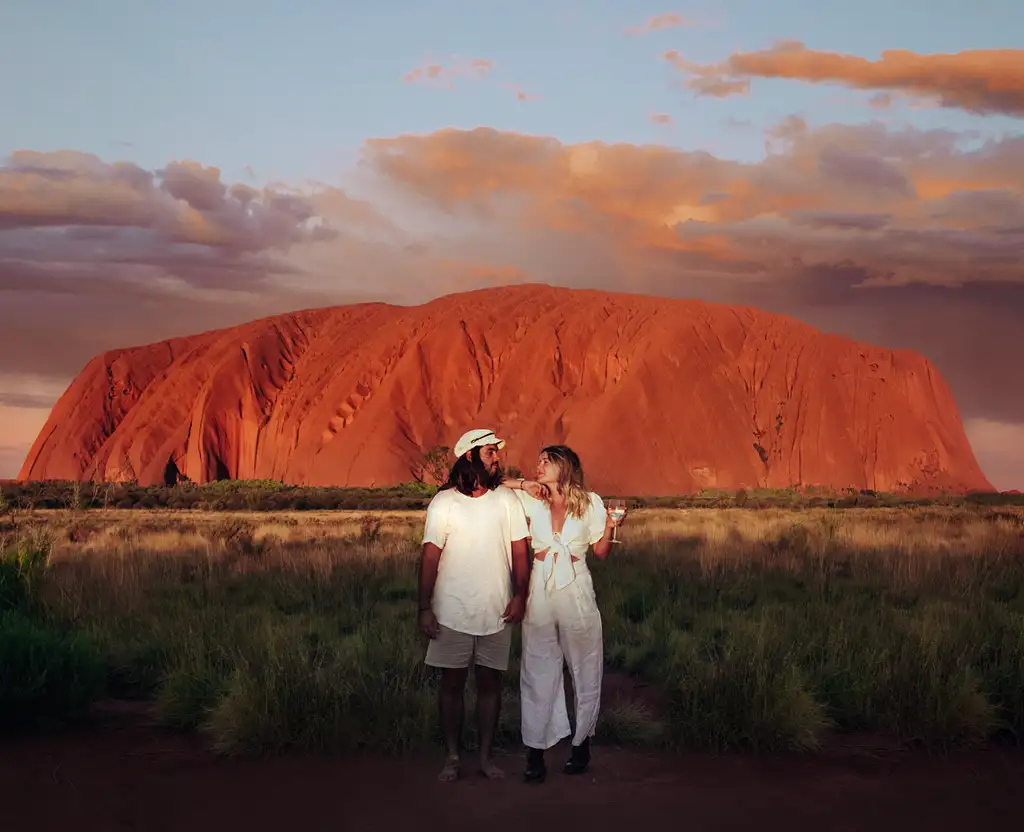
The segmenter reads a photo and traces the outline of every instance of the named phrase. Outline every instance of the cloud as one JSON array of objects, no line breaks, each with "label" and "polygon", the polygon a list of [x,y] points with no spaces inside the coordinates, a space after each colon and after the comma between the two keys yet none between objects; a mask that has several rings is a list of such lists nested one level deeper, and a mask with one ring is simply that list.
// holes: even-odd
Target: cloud
[{"label": "cloud", "polygon": [[436,63],[428,63],[415,68],[404,75],[402,79],[405,83],[454,88],[455,80],[460,78],[479,79],[486,77],[494,68],[494,63],[488,59],[476,58],[468,61],[455,60],[447,65]]},{"label": "cloud", "polygon": [[888,161],[869,154],[836,146],[828,145],[823,148],[818,155],[817,163],[819,172],[826,178],[850,186],[870,187],[879,191],[891,191],[900,196],[912,199],[915,195],[913,187],[905,173]]},{"label": "cloud", "polygon": [[[978,114],[1000,114],[1024,117],[1024,49],[969,50],[942,54],[921,54],[906,50],[887,50],[875,61],[861,57],[809,49],[800,41],[784,41],[769,49],[735,53],[720,64],[702,65],[685,60],[675,49],[664,54],[682,72],[694,76],[684,83],[697,94],[721,97],[748,93],[751,79],[764,78],[800,80],[813,83],[831,82],[858,89],[901,93],[946,107]],[[871,100],[874,106],[883,108],[891,105],[892,97],[877,95]]]},{"label": "cloud", "polygon": [[69,151],[46,153],[17,150],[0,170],[0,232],[7,232],[0,246],[0,256],[32,262],[102,262],[113,247],[131,259],[134,252],[142,252],[158,266],[170,261],[203,265],[268,268],[260,256],[337,233],[316,214],[319,206],[346,204],[349,219],[363,210],[366,222],[375,219],[368,206],[359,206],[334,188],[302,195],[271,188],[259,190],[240,184],[229,186],[220,180],[220,170],[190,161],[172,162],[159,171],[148,171],[128,162],[103,163],[97,156]]},{"label": "cloud", "polygon": [[332,187],[320,186],[298,189],[282,185],[260,189],[222,181],[219,169],[188,160],[171,162],[159,170],[149,171],[129,162],[105,163],[94,155],[68,151],[48,153],[16,151],[0,169],[0,287],[28,279],[41,269],[59,284],[93,274],[103,280],[131,270],[134,278],[156,284],[161,278],[199,286],[233,280],[238,289],[251,288],[271,275],[288,273],[291,269],[284,259],[291,248],[337,237],[340,227],[382,228],[389,222],[371,206]]},{"label": "cloud", "polygon": [[[965,418],[1024,425],[1024,385],[1015,384],[1024,306],[1024,135],[991,139],[943,130],[898,129],[879,123],[814,127],[792,116],[767,131],[765,158],[743,162],[664,146],[593,142],[568,144],[551,137],[480,128],[371,139],[364,144],[354,187],[279,184],[263,190],[225,181],[214,169],[195,162],[168,163],[155,172],[68,155],[21,156],[18,189],[0,172],[4,227],[0,232],[0,372],[47,378],[59,389],[99,351],[222,327],[293,309],[376,300],[413,304],[453,291],[527,281],[753,305],[799,318],[822,329],[887,346],[917,349],[932,359],[949,382]],[[29,411],[53,392],[3,382],[5,413]],[[194,214],[204,225],[179,221]]]},{"label": "cloud", "polygon": [[797,119],[782,123],[771,137],[773,152],[760,163],[743,163],[662,147],[599,143],[564,145],[554,139],[490,130],[445,130],[429,135],[367,141],[367,162],[416,197],[448,213],[503,222],[512,227],[600,234],[624,253],[646,258],[653,250],[674,253],[678,262],[704,261],[725,273],[761,274],[766,280],[802,268],[849,262],[863,271],[862,285],[925,283],[952,285],[981,280],[1020,281],[1024,235],[1015,206],[1024,193],[1024,138],[1011,138],[975,146],[950,132],[914,130],[890,131],[880,125],[810,129]]},{"label": "cloud", "polygon": [[693,25],[692,23],[682,15],[677,13],[662,13],[650,18],[644,23],[640,25],[626,27],[625,32],[630,35],[641,35],[653,32],[674,28]]},{"label": "cloud", "polygon": [[[490,76],[495,68],[494,62],[481,58],[464,61],[453,57],[450,63],[428,63],[414,69],[404,75],[402,79],[405,83],[454,89],[459,79],[482,80]],[[500,85],[510,91],[517,101],[536,101],[537,96],[529,93],[517,84],[504,82]]]},{"label": "cloud", "polygon": [[662,125],[669,125],[673,123],[672,115],[665,113],[653,113],[649,116],[651,123]]},{"label": "cloud", "polygon": [[721,98],[748,94],[750,87],[750,81],[746,79],[731,79],[724,76],[720,67],[713,66],[705,66],[686,60],[678,50],[672,49],[664,53],[664,58],[682,72],[696,76],[685,82],[685,86],[700,95]]},{"label": "cloud", "polygon": [[888,214],[882,214],[830,211],[795,212],[790,219],[795,226],[803,226],[817,230],[832,229],[869,231],[877,231],[889,225],[892,220],[892,216]]},{"label": "cloud", "polygon": [[19,408],[51,408],[55,400],[48,396],[36,394],[12,393],[4,391],[0,393],[0,406]]},{"label": "cloud", "polygon": [[0,479],[8,479],[16,477],[33,441],[43,426],[53,404],[66,389],[66,385],[49,378],[20,373],[0,373],[0,427],[2,434],[0,441]]}]

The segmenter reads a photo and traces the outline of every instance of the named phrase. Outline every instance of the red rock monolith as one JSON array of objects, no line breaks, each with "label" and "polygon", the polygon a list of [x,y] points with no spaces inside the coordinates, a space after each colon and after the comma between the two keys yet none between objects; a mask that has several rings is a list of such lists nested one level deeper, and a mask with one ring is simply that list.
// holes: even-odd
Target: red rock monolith
[{"label": "red rock monolith", "polygon": [[993,490],[977,464],[951,393],[929,360],[911,351],[878,348],[819,331],[790,318],[745,307],[526,284],[450,295],[413,308],[374,303],[295,312],[189,337],[105,353],[92,359],[58,401],[20,471],[20,479],[137,480],[143,484],[190,480],[267,478],[294,484],[381,486],[410,481],[425,452],[438,444],[450,447],[468,427],[490,426],[508,439],[505,462],[532,471],[537,452],[545,443],[566,442],[581,454],[589,486],[603,494],[666,495],[700,490],[811,485],[910,492]]}]

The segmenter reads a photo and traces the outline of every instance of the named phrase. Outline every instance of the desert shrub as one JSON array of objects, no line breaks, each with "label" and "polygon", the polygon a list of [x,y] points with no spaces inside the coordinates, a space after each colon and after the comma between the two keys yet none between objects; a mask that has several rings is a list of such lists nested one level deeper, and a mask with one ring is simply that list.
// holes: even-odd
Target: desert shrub
[{"label": "desert shrub", "polygon": [[27,588],[16,563],[0,557],[0,612],[23,608],[28,600]]},{"label": "desert shrub", "polygon": [[[58,509],[72,506],[82,510],[114,507],[126,509],[191,508],[212,511],[355,510],[423,509],[437,489],[437,476],[448,473],[444,454],[434,449],[429,474],[421,463],[413,473],[421,479],[380,488],[297,486],[269,480],[227,480],[198,484],[185,481],[172,485],[141,486],[132,482],[107,483],[41,482],[0,482],[0,501],[27,509]],[[1024,506],[1024,494],[975,492],[964,495],[911,496],[866,490],[796,486],[783,489],[751,488],[733,492],[708,488],[694,494],[648,496],[610,495],[627,498],[633,506],[649,508],[702,508],[710,510],[743,507],[756,511],[777,508],[805,508],[824,505],[835,508],[918,507],[935,504],[949,506]],[[5,513],[0,502],[0,515]]]},{"label": "desert shrub", "polygon": [[80,634],[69,633],[55,627],[41,625],[15,609],[0,613],[0,731],[11,731],[82,717],[92,702],[103,691],[104,669],[102,657],[91,643]]},{"label": "desert shrub", "polygon": [[740,624],[720,646],[717,655],[708,656],[707,647],[696,640],[679,644],[664,674],[670,695],[670,733],[675,745],[717,751],[733,748],[756,750],[812,750],[819,745],[822,734],[829,724],[822,705],[807,687],[804,673],[763,621],[752,624]]},{"label": "desert shrub", "polygon": [[48,568],[53,539],[53,535],[48,529],[35,529],[0,544],[0,611],[12,609],[26,609],[31,605]]},{"label": "desert shrub", "polygon": [[205,724],[214,707],[225,691],[229,670],[215,661],[204,661],[193,658],[181,659],[167,672],[162,674],[155,698],[156,712],[159,721],[167,727],[183,731],[197,728]]},{"label": "desert shrub", "polygon": [[206,727],[216,748],[225,752],[255,752],[280,751],[288,748],[346,750],[367,747],[386,752],[422,747],[437,738],[435,691],[419,659],[421,647],[413,629],[403,622],[376,626],[364,626],[337,641],[314,638],[293,628],[271,628],[250,654],[239,656],[222,696],[214,706]]},{"label": "desert shrub", "polygon": [[633,700],[617,700],[603,705],[599,717],[596,733],[601,742],[622,746],[659,747],[664,745],[668,737],[667,725],[664,718],[645,702]]}]

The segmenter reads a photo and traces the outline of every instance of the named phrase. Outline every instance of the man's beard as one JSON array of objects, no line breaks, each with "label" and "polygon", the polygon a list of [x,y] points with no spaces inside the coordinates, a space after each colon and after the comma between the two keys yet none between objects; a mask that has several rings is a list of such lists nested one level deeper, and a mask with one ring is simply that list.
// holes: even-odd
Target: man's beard
[{"label": "man's beard", "polygon": [[499,462],[492,472],[481,462],[476,472],[479,485],[489,490],[493,490],[501,484],[504,478],[504,473]]}]

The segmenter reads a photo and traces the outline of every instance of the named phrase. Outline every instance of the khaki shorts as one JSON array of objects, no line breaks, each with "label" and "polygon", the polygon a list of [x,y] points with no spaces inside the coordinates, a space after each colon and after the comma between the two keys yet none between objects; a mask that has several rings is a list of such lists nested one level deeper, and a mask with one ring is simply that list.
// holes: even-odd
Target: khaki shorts
[{"label": "khaki shorts", "polygon": [[479,636],[463,633],[440,625],[440,634],[435,638],[430,639],[426,652],[425,664],[432,667],[449,668],[466,668],[475,656],[475,664],[501,671],[507,670],[510,654],[512,628],[506,625],[499,633],[483,636]]}]

